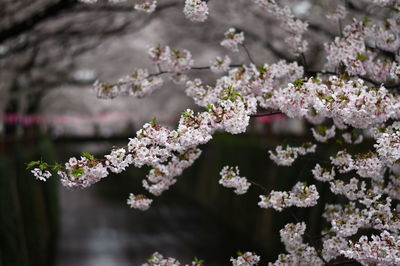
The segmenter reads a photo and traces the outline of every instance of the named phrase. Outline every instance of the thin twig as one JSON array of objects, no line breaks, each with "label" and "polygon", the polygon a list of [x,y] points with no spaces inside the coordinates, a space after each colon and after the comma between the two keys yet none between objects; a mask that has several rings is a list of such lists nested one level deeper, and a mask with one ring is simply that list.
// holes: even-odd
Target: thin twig
[{"label": "thin twig", "polygon": [[342,26],[342,21],[339,17],[338,22],[339,30],[339,34],[342,38],[342,31],[343,33]]},{"label": "thin twig", "polygon": [[270,191],[260,184],[257,183],[249,179],[247,179],[249,182],[256,186],[260,188],[264,191],[268,193],[270,192]]},{"label": "thin twig", "polygon": [[248,58],[251,63],[255,64],[255,62],[252,57],[250,53],[245,44],[240,45],[242,46],[246,53]]},{"label": "thin twig", "polygon": [[251,117],[262,117],[275,115],[279,114],[283,114],[282,113],[281,111],[274,111],[276,112],[265,113],[257,114],[253,114],[249,116]]},{"label": "thin twig", "polygon": [[335,262],[329,263],[329,262],[324,265],[330,265],[328,266],[333,265],[348,265],[350,263],[357,263],[357,261],[355,260],[347,260],[343,261]]},{"label": "thin twig", "polygon": [[301,55],[303,62],[304,68],[306,71],[307,73],[308,66],[306,58],[304,53],[301,53]]}]

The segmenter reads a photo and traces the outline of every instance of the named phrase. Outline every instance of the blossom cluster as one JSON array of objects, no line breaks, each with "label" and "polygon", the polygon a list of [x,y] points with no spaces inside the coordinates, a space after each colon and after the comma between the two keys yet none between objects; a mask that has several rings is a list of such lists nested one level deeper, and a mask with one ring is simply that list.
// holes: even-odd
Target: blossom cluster
[{"label": "blossom cluster", "polygon": [[319,198],[319,194],[317,190],[315,185],[306,186],[308,184],[301,182],[297,182],[290,192],[282,191],[271,191],[269,195],[260,195],[260,200],[258,204],[261,208],[272,208],[278,211],[282,211],[284,209],[292,206],[301,207],[308,207],[315,206]]},{"label": "blossom cluster", "polygon": [[[146,263],[142,264],[142,266],[181,266],[182,264],[176,259],[172,257],[165,257],[161,254],[159,252],[155,252],[148,258]],[[190,265],[191,266],[203,266],[203,261],[201,260],[195,259]],[[185,264],[185,266],[190,266],[188,265],[190,264]]]},{"label": "blossom cluster", "polygon": [[314,153],[316,149],[316,144],[306,143],[302,145],[304,146],[296,147],[291,147],[287,145],[285,149],[280,145],[276,147],[277,148],[273,151],[269,151],[268,150],[270,159],[274,161],[277,165],[284,166],[288,166],[292,165],[294,161],[298,158],[298,155],[305,155],[309,153]]},{"label": "blossom cluster", "polygon": [[347,11],[346,7],[343,5],[339,4],[335,10],[331,13],[327,14],[326,17],[330,20],[337,22],[337,21],[345,18],[348,12]]},{"label": "blossom cluster", "polygon": [[398,234],[400,222],[398,214],[391,209],[391,201],[389,197],[385,200],[381,201],[377,200],[371,204],[364,201],[366,208],[358,208],[353,201],[343,207],[337,204],[333,205],[327,204],[325,208],[324,218],[331,224],[331,231],[335,234],[341,237],[349,237],[357,234],[360,228],[370,228],[378,230],[386,230]]},{"label": "blossom cluster", "polygon": [[[254,105],[237,95],[231,90],[228,99],[221,99],[206,111],[197,114],[189,109],[183,112],[177,129],[171,130],[158,124],[154,121],[146,124],[136,133],[136,137],[131,139],[126,147],[112,150],[110,154],[105,155],[105,159],[98,159],[87,153],[79,159],[73,157],[58,170],[63,185],[72,188],[85,188],[99,181],[111,172],[120,173],[132,164],[139,168],[146,165],[152,168],[142,183],[144,188],[154,195],[158,196],[176,182],[176,178],[200,156],[201,150],[196,147],[207,142],[212,138],[212,134],[218,129],[222,129],[233,134],[244,132],[249,122],[249,114],[254,112]],[[135,208],[144,209],[152,202],[137,196],[131,196],[127,204]],[[46,169],[44,173],[34,170],[34,174],[39,178],[48,178]],[[242,193],[244,186],[236,191]]]},{"label": "blossom cluster", "polygon": [[378,132],[376,135],[376,143],[374,146],[379,156],[379,158],[387,164],[392,165],[400,160],[400,122],[395,122],[387,128],[385,128],[383,132]]},{"label": "blossom cluster", "polygon": [[308,42],[305,40],[303,40],[303,34],[307,31],[308,23],[304,22],[299,19],[295,17],[291,10],[288,6],[283,7],[279,6],[275,0],[254,0],[255,3],[269,13],[276,17],[281,23],[281,27],[286,30],[289,34],[285,41],[289,46],[291,50],[294,55],[298,55],[305,52],[308,47]]},{"label": "blossom cluster", "polygon": [[371,235],[372,240],[369,240],[367,236],[361,236],[359,240],[355,242],[350,241],[350,248],[342,250],[341,252],[345,257],[356,260],[360,262],[364,265],[396,265],[400,264],[400,237],[391,234],[387,231],[383,231],[379,236],[375,235]]},{"label": "blossom cluster", "polygon": [[150,94],[154,91],[160,89],[163,84],[163,79],[157,76],[150,76],[147,69],[134,69],[132,73],[119,79],[116,84],[109,84],[104,82],[96,81],[94,84],[94,89],[98,98],[105,99],[111,99],[123,95],[131,95],[136,97],[141,98]]},{"label": "blossom cluster", "polygon": [[170,74],[173,81],[178,83],[186,80],[186,76],[184,73],[191,69],[194,62],[192,58],[191,53],[187,50],[182,50],[172,49],[168,46],[165,47],[157,46],[149,49],[149,55],[152,62],[158,69],[159,73],[149,74],[147,69],[135,68],[132,73],[121,78],[114,84],[97,81],[94,84],[94,90],[98,98],[107,99],[111,99],[118,96],[131,95],[138,98],[144,97],[161,88],[163,84],[163,79],[159,76],[166,73]]},{"label": "blossom cluster", "polygon": [[235,28],[230,28],[224,33],[225,37],[223,41],[221,41],[220,45],[234,52],[238,52],[239,50],[239,45],[242,45],[244,42],[244,33],[242,32],[237,31]]},{"label": "blossom cluster", "polygon": [[100,161],[91,156],[81,156],[80,159],[74,157],[70,158],[68,162],[65,163],[65,168],[62,170],[58,170],[57,173],[61,178],[61,184],[69,188],[78,189],[86,188],[99,181],[103,178],[107,177],[109,173],[107,167]]},{"label": "blossom cluster", "polygon": [[354,159],[350,154],[344,150],[339,152],[335,155],[330,158],[333,165],[335,165],[340,173],[346,173],[355,170],[359,176],[366,178],[370,178],[376,182],[382,183],[385,170],[384,165],[382,161],[377,154],[370,152],[363,154],[357,154]]},{"label": "blossom cluster", "polygon": [[305,234],[306,226],[304,222],[295,224],[291,223],[287,224],[284,228],[280,230],[281,241],[284,243],[285,247],[289,254],[281,254],[278,259],[274,263],[270,263],[271,266],[290,265],[324,265],[323,260],[319,256],[315,248],[311,246],[303,241],[303,235]]},{"label": "blossom cluster", "polygon": [[226,55],[224,58],[222,58],[218,56],[215,59],[215,60],[210,61],[210,70],[216,73],[222,73],[227,72],[230,68],[231,61],[230,57]]},{"label": "blossom cluster", "polygon": [[152,199],[148,199],[145,195],[139,194],[141,195],[135,195],[131,193],[127,201],[127,204],[132,208],[138,209],[144,211],[150,208],[150,206],[153,200]]},{"label": "blossom cluster", "polygon": [[349,144],[359,144],[363,142],[364,138],[365,137],[361,134],[360,134],[353,132],[344,132],[346,133],[342,133],[342,135],[341,135],[344,141]]},{"label": "blossom cluster", "polygon": [[348,125],[358,128],[367,128],[386,121],[390,118],[397,116],[397,107],[399,103],[398,99],[389,92],[383,86],[379,88],[369,88],[362,79],[358,79],[346,81],[336,76],[332,76],[325,82],[317,78],[313,78],[294,84],[289,84],[288,88],[284,89],[276,96],[278,104],[281,110],[290,117],[300,117],[304,116],[308,119],[310,115],[334,119],[336,127]]},{"label": "blossom cluster", "polygon": [[341,37],[336,37],[334,43],[325,43],[325,49],[327,53],[327,62],[326,67],[329,69],[337,69],[342,63],[347,73],[351,75],[367,75],[377,82],[384,82],[390,79],[398,80],[395,70],[399,64],[390,58],[386,57],[379,57],[376,48],[387,51],[394,52],[400,45],[398,24],[396,24],[397,18],[395,16],[387,19],[384,23],[369,24],[368,20],[362,22],[354,20],[352,24],[346,26]]},{"label": "blossom cluster", "polygon": [[[217,79],[215,86],[205,85],[199,78],[186,82],[186,94],[194,100],[196,104],[204,107],[217,102],[221,98],[231,96],[234,91],[247,98],[250,105],[256,103],[261,107],[267,109],[276,109],[279,107],[278,102],[281,98],[278,99],[277,88],[285,86],[289,82],[294,81],[303,75],[303,68],[296,63],[288,63],[282,60],[277,63],[269,65],[265,63],[257,67],[253,64],[232,68],[227,75]],[[218,63],[222,67],[225,63]],[[214,68],[215,64],[214,62],[211,67]],[[224,62],[228,59],[225,56]],[[251,108],[256,108],[256,105]]]},{"label": "blossom cluster", "polygon": [[[161,254],[159,252],[155,252],[148,258],[146,263],[142,264],[142,266],[181,266],[182,264],[176,259],[172,257],[165,257]],[[261,257],[252,252],[247,251],[243,253],[238,252],[238,256],[235,260],[232,256],[230,260],[232,262],[232,266],[249,266],[258,265]],[[185,266],[204,266],[204,261],[199,259],[195,258],[196,259],[190,263],[192,264],[185,264]]]},{"label": "blossom cluster", "polygon": [[323,182],[329,181],[333,180],[335,176],[335,172],[334,168],[331,168],[331,170],[324,168],[323,168],[317,163],[312,171],[312,173],[315,179],[320,181]]},{"label": "blossom cluster", "polygon": [[185,0],[185,5],[183,11],[183,12],[188,19],[194,22],[204,22],[207,18],[209,11],[207,3],[205,0]]},{"label": "blossom cluster", "polygon": [[222,178],[218,182],[223,186],[229,188],[235,188],[234,192],[239,195],[242,194],[246,193],[249,188],[251,184],[248,182],[246,177],[240,177],[240,174],[239,169],[236,165],[236,167],[224,166],[220,173],[221,177]]},{"label": "blossom cluster", "polygon": [[185,81],[186,77],[185,72],[191,69],[194,63],[191,53],[185,49],[180,50],[176,49],[172,49],[168,46],[163,47],[159,45],[160,46],[153,47],[149,49],[148,53],[153,64],[162,71],[166,72],[171,73],[171,79],[175,82],[179,83]]},{"label": "blossom cluster", "polygon": [[31,170],[31,172],[35,177],[37,179],[41,181],[47,181],[47,179],[48,179],[53,175],[47,170],[43,171],[39,168],[35,168]]},{"label": "blossom cluster", "polygon": [[142,11],[149,13],[150,13],[154,12],[157,6],[157,1],[153,0],[141,0],[139,3],[135,4],[134,8],[137,10]]},{"label": "blossom cluster", "polygon": [[313,135],[315,139],[319,142],[327,142],[327,141],[335,136],[335,129],[336,129],[334,125],[333,125],[329,128],[325,126],[318,126],[314,128],[311,129]]},{"label": "blossom cluster", "polygon": [[249,266],[258,265],[258,264],[260,260],[260,256],[259,256],[252,252],[247,252],[243,253],[239,252],[238,253],[239,256],[235,259],[236,258],[231,258],[230,261],[232,262],[232,266]]}]

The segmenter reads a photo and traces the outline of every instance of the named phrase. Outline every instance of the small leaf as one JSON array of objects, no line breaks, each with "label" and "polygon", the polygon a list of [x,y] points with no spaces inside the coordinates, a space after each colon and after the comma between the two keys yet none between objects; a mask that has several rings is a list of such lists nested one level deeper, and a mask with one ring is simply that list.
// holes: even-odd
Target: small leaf
[{"label": "small leaf", "polygon": [[30,169],[38,165],[40,165],[41,162],[39,161],[32,161],[28,163],[27,162],[27,166],[26,169]]},{"label": "small leaf", "polygon": [[84,173],[84,169],[82,168],[77,168],[72,171],[72,176],[77,177],[82,174]]},{"label": "small leaf", "polygon": [[157,125],[157,120],[155,116],[154,116],[151,121],[150,123],[153,127]]},{"label": "small leaf", "polygon": [[90,160],[94,160],[94,156],[91,154],[87,152],[82,152],[82,156]]},{"label": "small leaf", "polygon": [[369,58],[365,55],[360,53],[357,53],[356,59],[361,60],[359,61],[364,61],[368,59]]},{"label": "small leaf", "polygon": [[372,21],[369,17],[364,17],[363,22],[365,24],[366,24]]},{"label": "small leaf", "polygon": [[304,182],[303,185],[303,193],[306,193],[307,191],[307,182]]},{"label": "small leaf", "polygon": [[62,166],[62,165],[56,162],[52,169],[53,171],[57,171],[61,170]]},{"label": "small leaf", "polygon": [[48,168],[48,164],[44,162],[41,162],[39,166],[40,170],[44,171],[45,170]]},{"label": "small leaf", "polygon": [[185,112],[182,113],[182,116],[185,118],[189,118],[191,116],[190,112],[185,111]]},{"label": "small leaf", "polygon": [[203,265],[205,261],[201,259],[198,259],[196,256],[194,259],[195,264],[199,265]]},{"label": "small leaf", "polygon": [[213,109],[214,108],[213,104],[208,104],[205,108],[209,111]]},{"label": "small leaf", "polygon": [[296,80],[293,82],[293,84],[296,88],[300,88],[305,81],[305,79],[301,78]]},{"label": "small leaf", "polygon": [[312,77],[311,79],[314,83],[318,83],[322,81],[320,79],[316,77]]},{"label": "small leaf", "polygon": [[273,94],[272,92],[267,92],[269,93],[265,93],[263,97],[265,100],[272,98]]},{"label": "small leaf", "polygon": [[265,70],[265,66],[266,65],[262,64],[257,67],[257,68],[261,74],[265,73],[266,69]]}]

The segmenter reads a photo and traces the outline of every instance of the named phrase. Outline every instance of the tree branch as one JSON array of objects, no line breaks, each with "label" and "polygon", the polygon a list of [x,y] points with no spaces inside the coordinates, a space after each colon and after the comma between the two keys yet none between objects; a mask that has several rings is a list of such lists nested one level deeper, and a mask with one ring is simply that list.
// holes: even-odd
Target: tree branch
[{"label": "tree branch", "polygon": [[1,31],[0,32],[0,43],[6,40],[17,36],[32,29],[34,27],[39,23],[51,17],[58,15],[60,11],[70,8],[78,2],[75,0],[62,0],[55,3],[50,4],[43,9],[38,11],[38,12],[31,15],[31,16],[24,20],[13,24],[9,27]]}]

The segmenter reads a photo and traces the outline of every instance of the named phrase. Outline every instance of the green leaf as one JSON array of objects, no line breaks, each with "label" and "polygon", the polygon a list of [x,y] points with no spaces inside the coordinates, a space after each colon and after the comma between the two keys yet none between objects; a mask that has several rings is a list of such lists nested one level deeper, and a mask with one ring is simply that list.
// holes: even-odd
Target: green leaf
[{"label": "green leaf", "polygon": [[304,182],[303,185],[303,193],[306,193],[307,189],[307,182]]},{"label": "green leaf", "polygon": [[45,170],[49,167],[47,163],[43,162],[41,162],[39,166],[40,170],[44,171]]},{"label": "green leaf", "polygon": [[263,64],[259,65],[257,68],[260,72],[261,74],[265,73],[266,69],[265,70],[265,65]]},{"label": "green leaf", "polygon": [[205,108],[209,111],[213,109],[214,107],[214,105],[212,104],[208,104]]},{"label": "green leaf", "polygon": [[149,262],[154,259],[154,257],[152,254],[151,256],[147,258],[147,262]]},{"label": "green leaf", "polygon": [[27,162],[27,166],[26,169],[30,169],[36,166],[40,165],[41,161],[32,161],[28,163]]},{"label": "green leaf", "polygon": [[300,88],[305,81],[305,79],[301,78],[296,80],[293,82],[293,84],[296,88]]},{"label": "green leaf", "polygon": [[237,256],[243,256],[243,253],[241,251],[237,251]]},{"label": "green leaf", "polygon": [[323,96],[319,98],[329,101],[331,101],[335,99],[331,96]]},{"label": "green leaf", "polygon": [[201,259],[198,259],[196,256],[194,259],[195,264],[202,265],[203,265],[205,261]]},{"label": "green leaf", "polygon": [[320,79],[316,77],[312,77],[311,79],[314,83],[318,83],[322,81]]},{"label": "green leaf", "polygon": [[306,148],[310,148],[313,144],[310,142],[306,142],[304,143],[303,143],[301,147]]},{"label": "green leaf", "polygon": [[52,169],[53,171],[57,171],[61,170],[62,166],[62,165],[56,162]]},{"label": "green leaf", "polygon": [[319,126],[315,126],[315,129],[320,135],[325,136],[326,134],[326,130],[327,132],[328,128],[327,126],[317,125]]},{"label": "green leaf", "polygon": [[267,92],[269,93],[265,93],[263,96],[264,99],[266,100],[272,98],[273,94],[272,92]]},{"label": "green leaf", "polygon": [[324,233],[325,231],[325,233],[330,231],[329,227],[325,226],[322,230]]},{"label": "green leaf", "polygon": [[91,154],[87,152],[82,152],[82,156],[90,160],[94,160],[94,156]]},{"label": "green leaf", "polygon": [[189,118],[191,115],[191,113],[186,111],[185,110],[182,114],[183,117],[185,118]]},{"label": "green leaf", "polygon": [[73,175],[71,176],[78,177],[80,174],[81,176],[84,172],[84,169],[82,168],[77,168],[73,170],[71,174]]},{"label": "green leaf", "polygon": [[363,22],[365,24],[366,24],[372,21],[369,17],[364,17]]},{"label": "green leaf", "polygon": [[364,61],[368,59],[369,58],[365,55],[360,53],[357,53],[356,59],[361,60],[359,61]]},{"label": "green leaf", "polygon": [[155,116],[154,115],[150,123],[153,127],[157,125],[157,120]]}]

